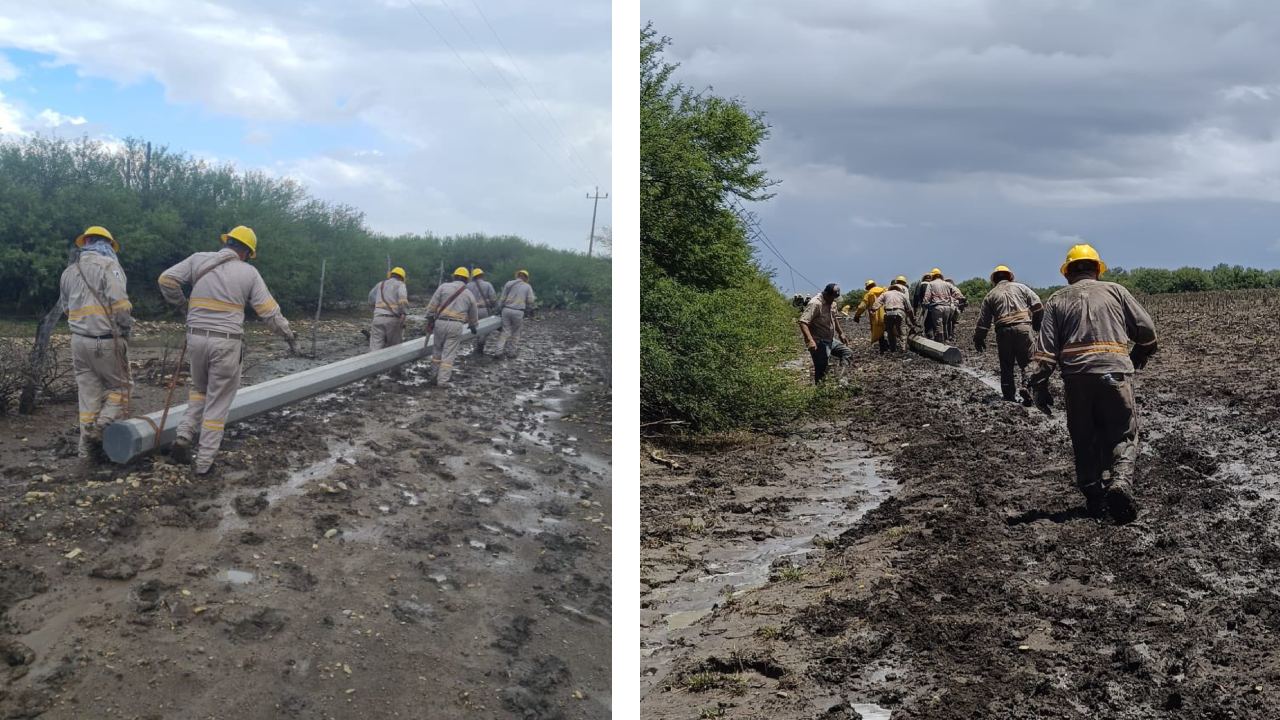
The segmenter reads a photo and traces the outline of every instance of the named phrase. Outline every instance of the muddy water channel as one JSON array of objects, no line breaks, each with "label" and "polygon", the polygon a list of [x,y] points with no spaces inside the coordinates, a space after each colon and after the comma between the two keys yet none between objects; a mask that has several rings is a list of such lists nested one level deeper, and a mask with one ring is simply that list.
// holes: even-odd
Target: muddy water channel
[{"label": "muddy water channel", "polygon": [[[882,477],[883,460],[874,457],[866,446],[855,440],[834,443],[827,440],[809,439],[795,441],[790,449],[804,461],[787,467],[765,484],[735,484],[729,489],[733,499],[710,507],[699,502],[700,491],[687,486],[674,494],[688,499],[688,512],[680,516],[673,530],[679,537],[659,553],[644,560],[642,600],[642,695],[663,684],[680,649],[697,639],[700,622],[718,606],[731,602],[774,580],[802,577],[807,558],[892,494],[895,483]],[[696,471],[694,477],[714,472],[707,468]]]}]

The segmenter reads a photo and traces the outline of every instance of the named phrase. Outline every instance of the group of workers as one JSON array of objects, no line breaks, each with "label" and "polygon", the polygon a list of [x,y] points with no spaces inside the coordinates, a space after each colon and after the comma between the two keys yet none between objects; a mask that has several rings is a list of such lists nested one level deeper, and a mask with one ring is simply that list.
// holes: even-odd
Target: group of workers
[{"label": "group of workers", "polygon": [[[179,462],[192,462],[195,475],[209,474],[221,444],[227,416],[240,383],[245,306],[251,306],[260,320],[286,340],[292,353],[297,353],[296,336],[251,260],[257,257],[258,238],[250,227],[239,226],[221,236],[222,247],[214,252],[197,252],[164,271],[157,280],[163,298],[185,316],[185,351],[191,379],[186,408],[170,455]],[[71,351],[79,404],[79,457],[100,460],[105,427],[128,416],[132,386],[127,347],[133,324],[126,276],[117,258],[122,246],[105,227],[91,226],[75,240],[80,254],[61,276],[59,306],[67,315],[72,336]],[[434,340],[421,351],[432,350],[432,378],[437,385],[447,385],[464,331],[476,332],[477,320],[500,312],[503,327],[496,342],[496,355],[515,357],[524,316],[533,312],[536,300],[526,270],[519,270],[499,297],[480,269],[457,268],[451,280],[437,288],[426,309],[426,335]],[[403,268],[396,267],[369,292],[374,314],[369,347],[371,351],[401,342],[409,303]]]},{"label": "group of workers", "polygon": [[[1082,244],[1071,247],[1059,269],[1068,284],[1044,302],[1005,265],[997,265],[989,277],[992,287],[984,298],[972,341],[977,352],[985,351],[990,330],[994,325],[1003,398],[1051,412],[1054,401],[1048,382],[1055,369],[1061,372],[1064,390],[1067,428],[1072,442],[1076,481],[1090,516],[1109,514],[1118,522],[1130,522],[1139,512],[1132,485],[1137,447],[1138,417],[1131,378],[1158,348],[1154,321],[1125,287],[1100,279],[1107,267],[1093,246]],[[926,333],[933,340],[953,342],[955,317],[964,305],[964,294],[935,267],[910,294],[902,275],[884,290],[868,279],[864,296],[852,318],[858,323],[864,313],[871,317],[872,339],[882,352],[896,350],[904,321],[914,329],[916,312],[924,312]],[[838,284],[832,283],[807,302],[799,321],[802,335],[813,359],[815,383],[824,380],[831,357],[848,362],[853,356],[838,320],[849,313],[847,305],[837,314]],[[1015,382],[1015,365],[1023,375],[1021,387]]]}]

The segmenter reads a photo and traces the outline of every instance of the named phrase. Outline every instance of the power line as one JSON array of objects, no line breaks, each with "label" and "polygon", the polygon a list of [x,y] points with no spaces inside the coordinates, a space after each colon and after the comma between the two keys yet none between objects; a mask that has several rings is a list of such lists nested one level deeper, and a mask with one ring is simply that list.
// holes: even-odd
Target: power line
[{"label": "power line", "polygon": [[771,251],[792,273],[792,286],[790,290],[794,291],[795,287],[794,276],[798,275],[804,280],[812,285],[815,289],[822,286],[794,268],[778,249],[771,239],[760,225],[756,215],[742,207],[735,198],[730,207],[749,230],[754,233],[751,239],[760,241],[762,245]]},{"label": "power line", "polygon": [[461,65],[465,68],[477,83],[484,87],[496,104],[502,109],[507,112],[513,121],[538,148],[561,170],[565,172],[576,184],[582,179],[564,165],[540,143],[519,120],[518,116],[513,113],[510,108],[504,105],[499,97],[465,60],[455,47],[421,9],[414,0],[409,0],[410,4],[421,19],[428,24],[442,41],[452,52]]},{"label": "power line", "polygon": [[475,0],[469,0],[500,46],[504,53],[520,76],[542,110],[562,138],[569,152],[590,175],[595,179],[595,175],[574,149],[572,142],[555,117],[546,106],[537,90],[536,86],[525,74],[520,64],[509,50],[481,8]]}]

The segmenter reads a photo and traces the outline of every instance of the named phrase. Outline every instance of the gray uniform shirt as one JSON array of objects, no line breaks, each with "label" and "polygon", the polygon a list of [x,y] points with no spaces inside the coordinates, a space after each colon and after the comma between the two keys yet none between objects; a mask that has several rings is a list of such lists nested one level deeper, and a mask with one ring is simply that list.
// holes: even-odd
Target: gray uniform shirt
[{"label": "gray uniform shirt", "polygon": [[376,284],[369,294],[369,302],[374,308],[374,317],[389,317],[398,318],[405,314],[409,303],[406,284],[394,276]]},{"label": "gray uniform shirt", "polygon": [[1051,367],[1056,364],[1064,375],[1080,374],[1131,373],[1135,370],[1129,358],[1129,341],[1145,346],[1156,343],[1156,330],[1151,317],[1126,288],[1114,283],[1090,279],[1080,279],[1056,292],[1046,303],[1039,339],[1040,348],[1034,355],[1035,360]]},{"label": "gray uniform shirt", "polygon": [[824,340],[829,341],[835,338],[836,309],[835,304],[838,298],[828,303],[824,302],[821,293],[812,297],[800,317],[799,322],[807,324],[815,340]]},{"label": "gray uniform shirt", "polygon": [[[187,328],[239,334],[243,332],[244,306],[251,305],[258,316],[274,331],[287,338],[291,336],[289,325],[256,268],[246,262],[241,261],[232,249],[224,248],[216,252],[195,253],[162,273],[158,281],[163,295],[170,304],[180,305],[185,299],[188,304]],[[184,298],[181,285],[189,283],[204,273],[192,288],[190,299]],[[206,273],[206,269],[220,261],[220,265]]]},{"label": "gray uniform shirt", "polygon": [[1032,310],[1042,304],[1038,295],[1025,284],[1002,279],[983,299],[981,315],[975,330],[982,331],[989,330],[993,322],[997,328],[1032,322]]},{"label": "gray uniform shirt", "polygon": [[536,299],[530,283],[518,278],[505,283],[499,308],[520,310],[524,311],[535,308]]},{"label": "gray uniform shirt", "polygon": [[94,252],[82,252],[77,261],[79,268],[74,264],[65,269],[60,279],[60,306],[67,312],[69,325],[73,333],[84,336],[97,337],[112,335],[115,328],[127,335],[132,325],[131,304],[128,298],[125,275],[117,261]]},{"label": "gray uniform shirt", "polygon": [[479,302],[480,306],[492,313],[497,311],[497,298],[495,289],[492,284],[482,278],[470,280],[468,286],[470,290]]},{"label": "gray uniform shirt", "polygon": [[427,307],[427,321],[429,325],[439,320],[450,320],[474,325],[478,322],[477,303],[475,298],[470,291],[466,289],[466,283],[460,280],[452,280],[439,286],[433,295]]}]

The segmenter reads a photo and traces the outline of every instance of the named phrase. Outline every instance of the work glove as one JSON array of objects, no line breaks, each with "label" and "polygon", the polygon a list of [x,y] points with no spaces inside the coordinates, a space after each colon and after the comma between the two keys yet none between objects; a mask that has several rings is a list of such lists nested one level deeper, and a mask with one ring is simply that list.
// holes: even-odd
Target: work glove
[{"label": "work glove", "polygon": [[1156,349],[1156,344],[1146,345],[1135,345],[1131,351],[1129,356],[1135,370],[1140,370],[1145,368],[1150,355],[1154,353]]},{"label": "work glove", "polygon": [[854,318],[854,322],[860,324],[861,320],[861,316],[855,316]]},{"label": "work glove", "polygon": [[469,325],[468,328],[470,332],[474,335],[478,333],[477,326],[475,325]]},{"label": "work glove", "polygon": [[975,349],[979,352],[984,352],[986,348],[986,332],[979,331],[974,333],[973,341]]}]

